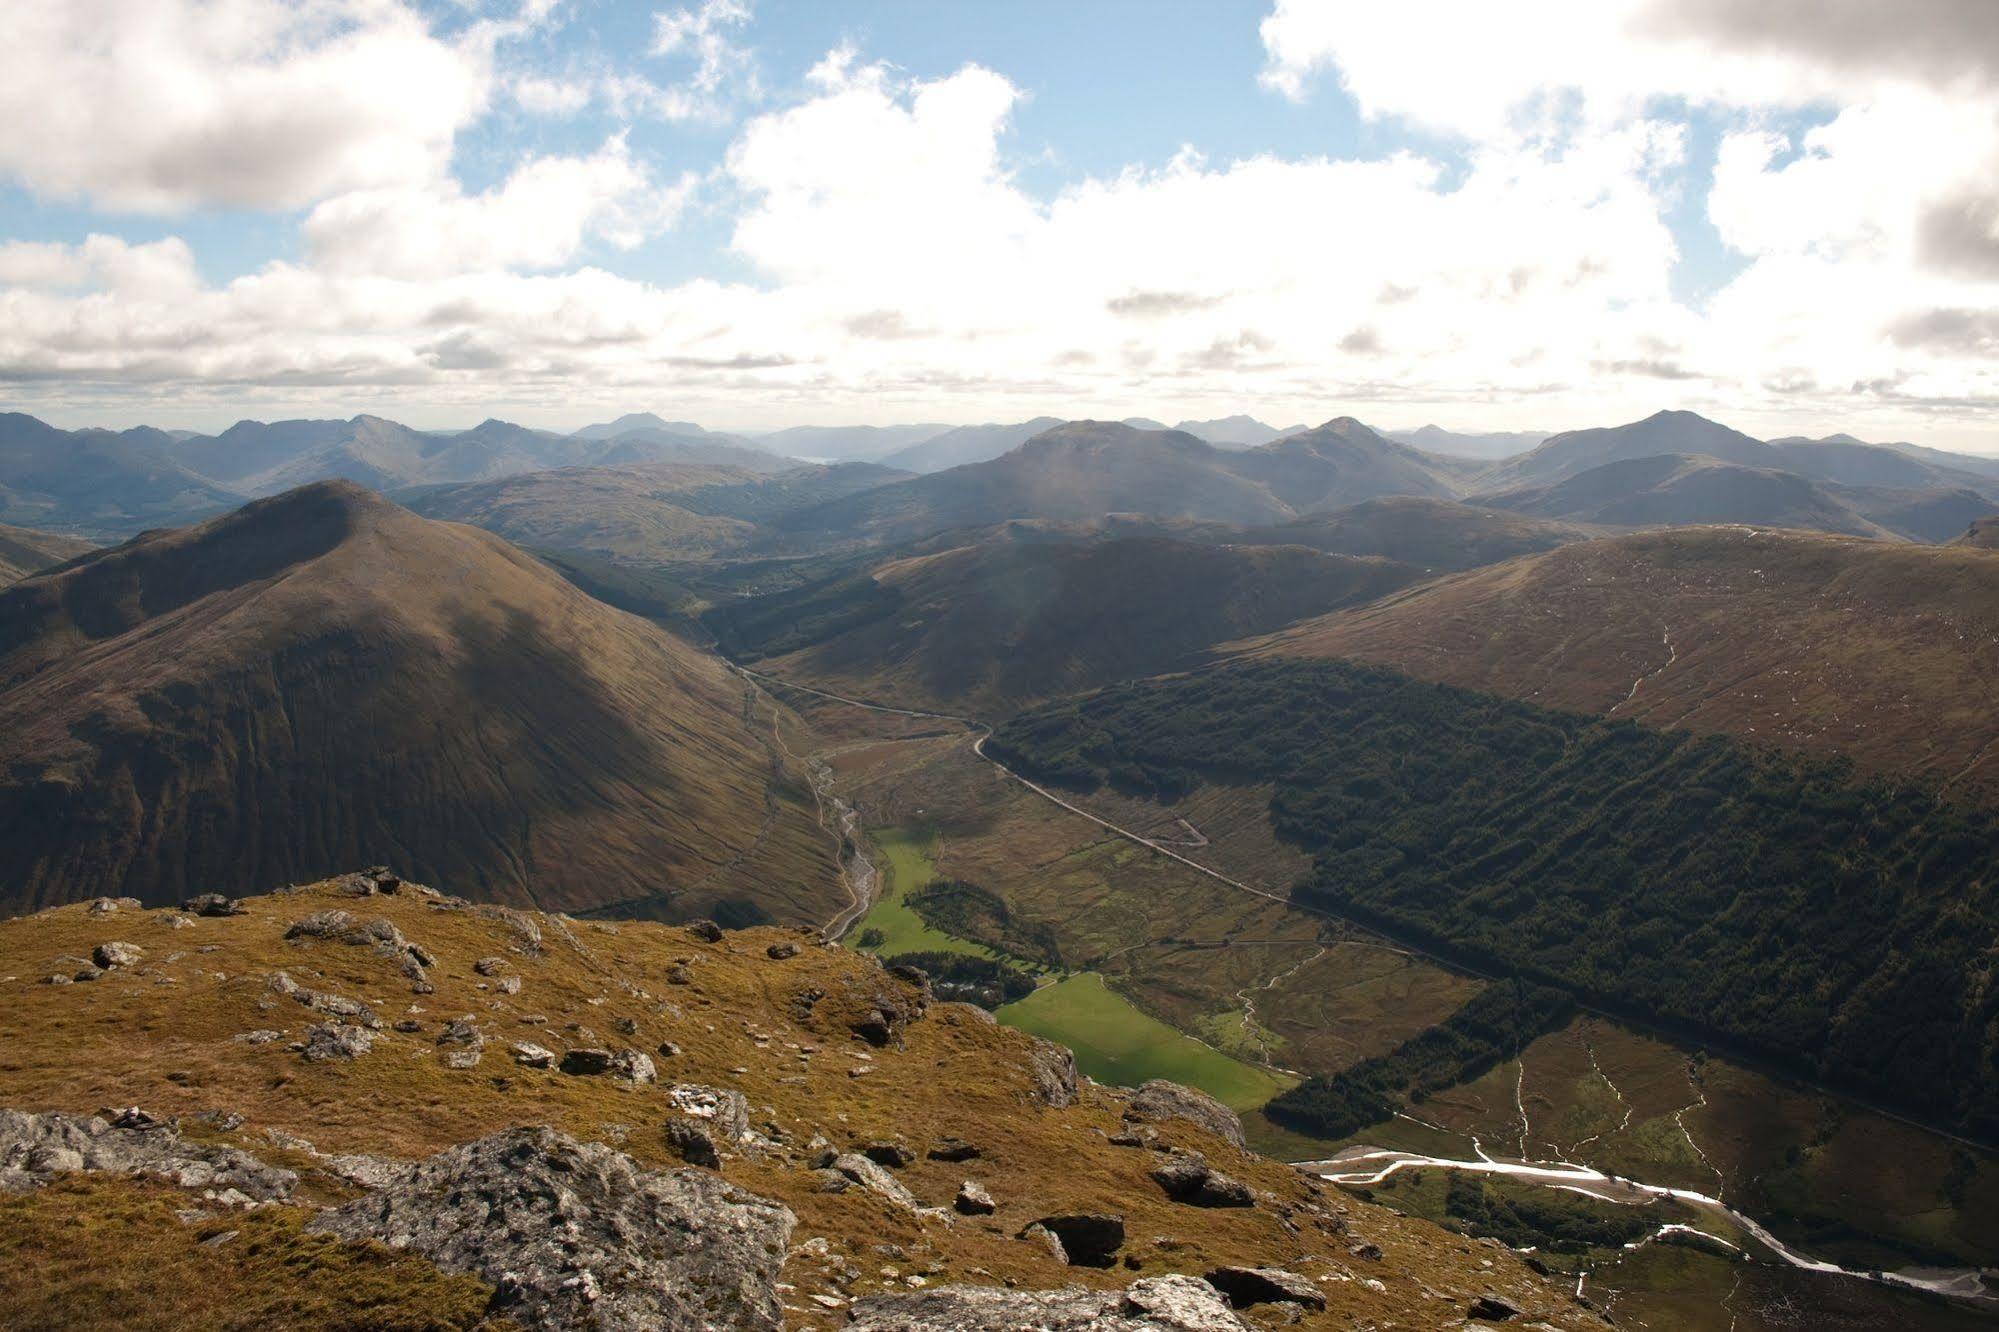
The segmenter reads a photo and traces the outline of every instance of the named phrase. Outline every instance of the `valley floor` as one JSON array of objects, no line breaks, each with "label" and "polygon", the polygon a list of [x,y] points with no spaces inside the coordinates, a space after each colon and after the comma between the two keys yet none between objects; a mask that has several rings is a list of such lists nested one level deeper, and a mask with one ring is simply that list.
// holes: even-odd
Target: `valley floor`
[{"label": "valley floor", "polygon": [[[1073,1046],[1085,1073],[1121,1085],[1160,1075],[1201,1087],[1239,1109],[1258,1148],[1299,1161],[1362,1145],[1474,1162],[1486,1157],[1575,1162],[1615,1175],[1721,1198],[1803,1252],[1855,1270],[1973,1269],[1999,1255],[1999,1163],[1983,1152],[1806,1089],[1585,1016],[1474,1081],[1430,1096],[1417,1121],[1389,1120],[1334,1144],[1289,1132],[1256,1111],[1303,1073],[1330,1073],[1388,1051],[1450,1015],[1484,984],[1375,935],[1289,906],[1282,897],[1310,862],[1270,834],[1267,789],[1204,788],[1171,807],[1099,792],[1084,818],[1009,778],[975,751],[971,729],[767,685],[805,717],[811,746],[860,816],[887,872],[876,900],[847,938],[880,929],[876,952],[967,951],[1005,958],[1004,948],[940,932],[907,904],[907,895],[940,876],[973,882],[1000,896],[1015,916],[1054,931],[1061,967],[1035,966],[1042,988],[1001,1011],[1002,1020]],[[1816,1326],[1957,1328],[1989,1322],[1967,1306],[1891,1291],[1871,1282],[1741,1262],[1695,1247],[1617,1244],[1555,1259],[1631,1326],[1737,1328]],[[1479,1227],[1443,1206],[1439,1186],[1411,1190],[1407,1174],[1388,1187],[1396,1205],[1450,1224]],[[1736,1244],[1743,1235],[1711,1214],[1686,1222]]]}]

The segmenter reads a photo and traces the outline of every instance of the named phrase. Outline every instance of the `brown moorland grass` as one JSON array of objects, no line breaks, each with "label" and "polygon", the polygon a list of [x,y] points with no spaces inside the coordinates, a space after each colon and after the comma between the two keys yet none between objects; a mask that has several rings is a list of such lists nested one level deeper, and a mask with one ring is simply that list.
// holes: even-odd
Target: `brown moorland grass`
[{"label": "brown moorland grass", "polygon": [[1391,666],[1421,678],[1664,727],[1720,732],[1818,754],[1845,754],[1870,771],[1911,774],[1990,794],[1999,778],[1999,559],[1974,546],[1932,547],[1750,528],[1689,528],[1584,542],[1433,582],[1356,610],[1334,613],[1240,647],[1250,655],[1342,657]]},{"label": "brown moorland grass", "polygon": [[263,501],[198,527],[155,534],[0,592],[0,897],[0,912],[108,893],[165,902],[210,889],[241,893],[387,859],[487,899],[573,908],[640,902],[690,918],[733,896],[754,899],[774,920],[823,921],[840,901],[830,840],[817,825],[803,774],[776,752],[769,710],[713,656],[580,593],[538,561],[475,528],[425,520],[348,483],[326,482]]},{"label": "brown moorland grass", "polygon": [[[731,1087],[748,1097],[753,1123],[782,1144],[760,1158],[732,1156],[723,1171],[734,1183],[789,1204],[801,1221],[793,1239],[827,1238],[829,1258],[797,1252],[785,1272],[796,1327],[832,1327],[841,1319],[806,1297],[834,1291],[833,1264],[853,1262],[858,1292],[891,1284],[879,1270],[1038,1287],[1121,1282],[1137,1272],[1203,1271],[1223,1261],[1292,1265],[1328,1278],[1329,1311],[1299,1325],[1345,1328],[1358,1318],[1420,1323],[1495,1288],[1559,1327],[1594,1326],[1593,1317],[1511,1258],[1406,1218],[1345,1201],[1282,1164],[1244,1154],[1181,1122],[1161,1126],[1162,1141],[1195,1148],[1269,1197],[1256,1208],[1211,1212],[1170,1203],[1146,1176],[1153,1154],[1110,1145],[1122,1102],[1109,1091],[1086,1086],[1078,1104],[1057,1111],[1034,1095],[1028,1038],[953,1004],[910,1023],[899,1046],[876,1050],[848,1033],[848,1024],[885,992],[914,996],[867,958],[774,929],[743,930],[706,944],[676,926],[577,922],[427,898],[409,890],[393,896],[346,897],[337,881],[248,901],[246,914],[169,928],[167,911],[94,915],[79,905],[0,923],[0,1106],[85,1112],[116,1103],[177,1115],[222,1108],[248,1117],[229,1141],[254,1152],[268,1129],[305,1136],[322,1149],[415,1157],[510,1126],[539,1123],[619,1146],[647,1164],[669,1164],[660,1089],[515,1067],[507,1042],[652,1048],[670,1039],[681,1053],[659,1057],[661,1079]],[[992,1219],[918,1217],[859,1190],[826,1194],[805,1164],[815,1134],[842,1148],[891,1137],[917,1148],[919,1159],[899,1175],[922,1202],[945,1205],[963,1177],[977,1177],[1001,1204]],[[233,1036],[262,1027],[297,1036],[316,1016],[268,987],[280,968],[300,984],[370,1002],[386,1021],[415,1020],[418,1032],[381,1031],[373,1052],[352,1063],[304,1064],[280,1042],[246,1046]],[[1126,1217],[1131,1262],[1123,1273],[1069,1269],[1013,1235],[1033,1217],[1063,1210],[1110,1210]],[[283,938],[291,921],[330,906],[389,921],[436,956],[432,994],[415,995],[393,960],[337,942]],[[42,984],[108,938],[147,948],[141,963],[88,984]],[[446,1068],[433,1043],[442,1020],[469,1014],[492,1038],[477,1069]],[[946,1135],[979,1144],[984,1155],[966,1165],[927,1161],[920,1150]],[[1363,1239],[1380,1244],[1386,1258],[1355,1274],[1345,1248]],[[471,965],[488,956],[523,983],[513,995]],[[1305,1204],[1345,1209],[1343,1231],[1320,1230]],[[795,958],[767,958],[770,943],[805,943]],[[1379,1292],[1357,1279],[1378,1272],[1391,1278]],[[689,968],[691,984],[667,979],[676,962]]]}]

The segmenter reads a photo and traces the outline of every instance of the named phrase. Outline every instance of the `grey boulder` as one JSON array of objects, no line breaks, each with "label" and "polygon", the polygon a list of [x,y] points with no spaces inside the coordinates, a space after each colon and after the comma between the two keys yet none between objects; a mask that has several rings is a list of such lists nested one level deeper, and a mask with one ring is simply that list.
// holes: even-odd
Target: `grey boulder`
[{"label": "grey boulder", "polygon": [[857,1301],[852,1308],[851,1332],[995,1332],[999,1329],[1032,1329],[1036,1332],[1248,1332],[1248,1328],[1211,1285],[1191,1277],[1175,1275],[1141,1279],[1123,1291],[1020,1291],[1001,1288],[952,1286],[914,1293],[871,1296]]},{"label": "grey boulder", "polygon": [[783,1326],[783,1309],[776,1285],[795,1218],[788,1209],[699,1170],[647,1171],[623,1153],[543,1128],[515,1129],[447,1150],[418,1164],[398,1183],[316,1219],[310,1228],[352,1239],[371,1239],[421,1254],[447,1272],[472,1274],[496,1287],[492,1313],[531,1329],[590,1327],[615,1332],[736,1328],[773,1332]]}]

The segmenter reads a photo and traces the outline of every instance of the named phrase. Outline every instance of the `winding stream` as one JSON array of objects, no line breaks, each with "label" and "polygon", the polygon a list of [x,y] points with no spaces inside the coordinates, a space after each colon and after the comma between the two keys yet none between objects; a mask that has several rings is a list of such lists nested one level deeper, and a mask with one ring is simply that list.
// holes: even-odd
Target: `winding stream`
[{"label": "winding stream", "polygon": [[[1610,1175],[1589,1166],[1566,1162],[1512,1161],[1490,1158],[1481,1149],[1477,1160],[1460,1160],[1357,1145],[1329,1160],[1298,1164],[1332,1183],[1360,1186],[1378,1185],[1399,1171],[1429,1168],[1508,1176],[1618,1204],[1638,1206],[1657,1199],[1671,1199],[1726,1222],[1750,1236],[1779,1261],[1799,1269],[1943,1295],[1999,1310],[1999,1289],[1986,1281],[1980,1269],[1911,1269],[1889,1272],[1850,1269],[1803,1253],[1782,1242],[1761,1224],[1710,1195]],[[1641,1243],[1692,1228],[1671,1223]]]}]

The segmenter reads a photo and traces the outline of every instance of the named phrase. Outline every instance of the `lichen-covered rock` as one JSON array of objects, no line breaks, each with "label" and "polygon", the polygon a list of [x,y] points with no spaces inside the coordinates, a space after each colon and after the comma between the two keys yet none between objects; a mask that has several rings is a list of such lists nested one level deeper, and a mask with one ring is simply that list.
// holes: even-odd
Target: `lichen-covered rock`
[{"label": "lichen-covered rock", "polygon": [[307,1062],[350,1061],[371,1052],[375,1039],[373,1032],[365,1027],[327,1024],[316,1024],[308,1028],[300,1053]]},{"label": "lichen-covered rock", "polygon": [[664,1134],[668,1145],[686,1164],[717,1170],[721,1164],[721,1155],[711,1123],[682,1116],[673,1116],[664,1124]]},{"label": "lichen-covered rock", "polygon": [[92,960],[97,967],[108,970],[134,966],[145,957],[145,950],[137,945],[120,941],[109,941],[99,944],[93,949]]},{"label": "lichen-covered rock", "polygon": [[346,997],[316,990],[298,984],[283,970],[271,974],[267,983],[272,992],[290,998],[316,1012],[371,1029],[379,1029],[384,1025],[379,1016],[365,1004]]},{"label": "lichen-covered rock", "polygon": [[518,1042],[511,1047],[510,1052],[516,1063],[524,1067],[544,1069],[553,1067],[556,1061],[556,1054],[548,1048],[529,1042]]},{"label": "lichen-covered rock", "polygon": [[907,1294],[876,1295],[856,1301],[852,1309],[851,1332],[993,1332],[997,1329],[1033,1329],[1037,1332],[1248,1332],[1248,1328],[1211,1286],[1194,1278],[1176,1275],[1142,1279],[1124,1291],[1024,1291],[990,1287],[951,1286]]},{"label": "lichen-covered rock", "polygon": [[313,1229],[420,1253],[447,1272],[472,1274],[496,1287],[492,1313],[530,1329],[597,1328],[610,1332],[718,1328],[774,1332],[784,1321],[776,1283],[794,1220],[789,1210],[698,1170],[645,1171],[627,1155],[546,1129],[516,1129],[447,1150],[418,1164],[399,1182],[315,1220]]},{"label": "lichen-covered rock", "polygon": [[182,910],[193,915],[207,917],[224,917],[245,914],[247,910],[242,904],[222,894],[216,893],[205,893],[186,899],[182,905]]},{"label": "lichen-covered rock", "polygon": [[473,1016],[468,1014],[448,1020],[435,1040],[445,1065],[458,1069],[469,1069],[479,1065],[487,1038],[477,1025]]},{"label": "lichen-covered rock", "polygon": [[963,1182],[954,1200],[954,1210],[963,1215],[992,1215],[996,1210],[996,1204],[988,1191],[974,1181],[968,1180]]},{"label": "lichen-covered rock", "polygon": [[1131,1096],[1127,1104],[1126,1117],[1156,1122],[1171,1119],[1187,1120],[1238,1148],[1246,1146],[1241,1120],[1232,1110],[1204,1092],[1162,1079],[1145,1082]]},{"label": "lichen-covered rock", "polygon": [[1174,1201],[1194,1206],[1227,1208],[1253,1206],[1254,1199],[1247,1186],[1210,1166],[1202,1154],[1175,1152],[1151,1170],[1150,1175]]},{"label": "lichen-covered rock", "polygon": [[919,1205],[915,1197],[885,1169],[866,1157],[858,1154],[849,1153],[836,1156],[830,1163],[830,1168],[865,1189],[899,1206],[915,1210]]},{"label": "lichen-covered rock", "polygon": [[644,1052],[632,1049],[622,1049],[613,1054],[610,1065],[612,1075],[623,1080],[637,1084],[649,1084],[657,1081],[656,1067],[651,1057]]},{"label": "lichen-covered rock", "polygon": [[1074,1102],[1078,1089],[1078,1075],[1073,1052],[1065,1047],[1041,1037],[1030,1037],[1029,1061],[1035,1084],[1036,1095],[1046,1104],[1054,1108],[1063,1108]]},{"label": "lichen-covered rock", "polygon": [[228,1201],[267,1201],[287,1198],[298,1181],[294,1172],[266,1165],[252,1155],[231,1147],[188,1142],[175,1128],[133,1111],[121,1112],[116,1125],[101,1116],[82,1117],[58,1113],[36,1114],[0,1109],[0,1191],[23,1192],[41,1186],[58,1174],[74,1170],[157,1175],[185,1188],[200,1190]]},{"label": "lichen-covered rock", "polygon": [[689,935],[700,941],[710,943],[720,942],[723,936],[723,932],[720,926],[711,920],[702,919],[690,923],[686,928]]},{"label": "lichen-covered rock", "polygon": [[1308,1277],[1281,1269],[1226,1266],[1208,1272],[1206,1280],[1222,1292],[1234,1307],[1242,1308],[1265,1303],[1289,1303],[1316,1310],[1325,1308],[1326,1298],[1316,1283]]},{"label": "lichen-covered rock", "polygon": [[669,1087],[666,1092],[667,1102],[677,1114],[708,1124],[719,1145],[733,1146],[745,1140],[749,1132],[749,1104],[740,1092],[697,1084],[681,1083]]}]

